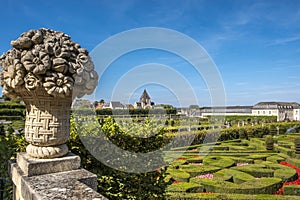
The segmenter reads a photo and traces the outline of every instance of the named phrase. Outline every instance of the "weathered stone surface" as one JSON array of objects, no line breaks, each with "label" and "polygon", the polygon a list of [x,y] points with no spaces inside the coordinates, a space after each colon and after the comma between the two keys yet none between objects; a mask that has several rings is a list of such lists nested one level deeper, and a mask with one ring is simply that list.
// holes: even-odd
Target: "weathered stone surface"
[{"label": "weathered stone surface", "polygon": [[72,101],[75,97],[81,97],[86,94],[91,94],[97,85],[98,81],[98,74],[94,69],[94,65],[86,49],[81,48],[79,44],[71,41],[70,37],[62,32],[58,32],[48,29],[41,29],[37,30],[30,30],[24,33],[17,39],[10,43],[14,47],[0,57],[0,65],[2,69],[0,72],[0,84],[3,94],[13,98],[18,96],[22,98],[26,105],[25,138],[30,144],[26,150],[32,157],[46,159],[60,157],[66,154],[68,150],[65,144],[69,136],[69,131],[70,109]]},{"label": "weathered stone surface", "polygon": [[95,191],[97,187],[97,176],[83,169],[80,169],[63,172],[33,176],[29,177],[24,175],[21,170],[16,163],[13,163],[11,167],[13,175],[13,181],[20,193],[15,196],[21,196],[20,199],[31,200],[54,200],[60,199],[69,200],[104,200],[107,199]]},{"label": "weathered stone surface", "polygon": [[[24,177],[21,182],[22,194],[25,199],[48,199],[46,200],[55,199],[72,199],[76,200],[89,199],[99,198],[104,199],[101,195],[94,191],[90,186],[94,187],[97,183],[97,176],[83,169],[78,169],[80,170],[75,170],[67,172],[56,173],[30,177]],[[82,179],[92,184],[88,186],[80,181]]]},{"label": "weathered stone surface", "polygon": [[[79,169],[80,161],[79,157],[71,153],[69,153],[66,157],[53,159],[34,159],[23,153],[19,153],[17,157],[17,162],[10,162],[10,171],[13,183],[14,183],[14,192],[15,200],[50,200],[54,199],[88,200],[102,200],[106,199],[100,194],[96,192],[97,188],[97,177],[95,174],[91,173],[84,169]],[[28,171],[24,174],[24,169]]]},{"label": "weathered stone surface", "polygon": [[[70,37],[62,32],[58,32],[48,29],[42,29],[36,30],[30,30],[22,34],[18,39],[11,41],[13,48],[0,57],[0,65],[4,69],[2,70],[3,78],[1,84],[3,88],[3,93],[11,97],[18,96],[22,97],[24,90],[32,91],[40,87],[44,87],[48,94],[54,96],[67,96],[71,94],[64,91],[67,90],[73,91],[73,96],[82,96],[85,94],[90,94],[95,88],[98,82],[98,76],[94,69],[94,65],[88,53],[88,51],[75,42],[71,41]],[[27,87],[26,82],[23,81],[28,74],[36,78],[40,85],[35,85],[35,87]],[[65,80],[64,84],[60,85],[53,81],[55,75],[61,75],[70,81]],[[89,88],[85,87],[87,83],[94,86]],[[79,78],[81,83],[73,82]]]},{"label": "weathered stone surface", "polygon": [[72,153],[69,153],[65,156],[60,158],[46,159],[38,159],[32,158],[26,153],[18,153],[17,156],[17,162],[20,168],[23,172],[25,176],[33,176],[52,173],[60,172],[65,171],[75,170],[80,168],[80,157]]}]

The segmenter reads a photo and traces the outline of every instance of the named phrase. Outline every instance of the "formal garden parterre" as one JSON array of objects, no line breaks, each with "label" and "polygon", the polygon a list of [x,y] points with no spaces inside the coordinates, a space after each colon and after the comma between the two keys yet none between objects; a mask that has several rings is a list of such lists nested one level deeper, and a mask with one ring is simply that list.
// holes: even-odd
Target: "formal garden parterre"
[{"label": "formal garden parterre", "polygon": [[[229,128],[223,128],[216,124],[203,123],[196,120],[193,126],[188,130],[188,123],[184,121],[180,126],[175,119],[167,119],[168,123],[148,120],[147,116],[142,118],[116,120],[112,117],[96,117],[95,121],[84,120],[80,122],[74,115],[71,119],[71,136],[68,143],[70,150],[80,156],[83,167],[98,175],[98,191],[110,199],[299,199],[299,172],[300,164],[299,143],[300,133],[286,133],[288,129],[299,126],[300,122],[255,123],[240,127],[234,125]],[[92,134],[96,139],[99,127],[112,142],[122,149],[135,152],[148,152],[162,148],[171,141],[175,136],[183,140],[189,139],[192,133],[193,139],[189,146],[183,146],[180,142],[177,147],[164,152],[164,154],[160,159],[167,163],[167,167],[160,168],[155,171],[137,174],[120,171],[110,168],[94,158],[82,143],[79,136],[79,132],[83,135]],[[15,156],[16,152],[25,151],[26,143],[22,134],[7,134],[1,133],[0,138],[1,162],[5,163]],[[8,178],[7,165],[1,165],[1,177]],[[124,127],[119,123],[128,120],[132,122],[131,126]],[[11,191],[9,183],[6,188],[6,198]],[[6,133],[12,129],[11,125],[3,127]],[[105,147],[97,146],[98,150],[104,150]],[[157,132],[157,126],[165,125]],[[205,138],[210,138],[213,142],[205,141]],[[135,135],[127,133],[134,131]],[[153,130],[157,133],[152,135]],[[145,137],[134,137],[140,135]]]},{"label": "formal garden parterre", "polygon": [[[299,198],[300,170],[300,164],[299,155],[295,151],[295,141],[300,135],[298,132],[297,134],[289,134],[272,136],[274,139],[274,150],[267,150],[266,145],[266,141],[268,137],[262,138],[240,139],[196,145],[192,149],[187,151],[178,159],[173,162],[167,170],[168,174],[167,178],[173,179],[173,183],[167,188],[168,199],[267,199],[274,199],[278,198],[289,199],[295,199]],[[178,148],[173,150],[174,154],[182,149]],[[202,151],[205,149],[211,152]]]}]

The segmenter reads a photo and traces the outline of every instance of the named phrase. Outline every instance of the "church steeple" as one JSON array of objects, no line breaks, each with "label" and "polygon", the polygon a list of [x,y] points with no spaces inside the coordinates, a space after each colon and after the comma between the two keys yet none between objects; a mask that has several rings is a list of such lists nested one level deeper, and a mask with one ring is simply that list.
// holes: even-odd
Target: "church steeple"
[{"label": "church steeple", "polygon": [[144,108],[151,107],[151,99],[149,95],[146,90],[145,88],[142,95],[140,98],[141,107]]},{"label": "church steeple", "polygon": [[148,100],[146,99],[151,99],[146,90],[145,88],[142,95],[140,98],[141,102],[142,100],[143,99]]},{"label": "church steeple", "polygon": [[155,104],[154,102],[151,102],[151,99],[149,95],[146,90],[145,88],[144,90],[141,96],[140,95],[140,100],[139,102],[135,102],[135,103],[134,107],[136,108],[149,109],[153,108]]}]

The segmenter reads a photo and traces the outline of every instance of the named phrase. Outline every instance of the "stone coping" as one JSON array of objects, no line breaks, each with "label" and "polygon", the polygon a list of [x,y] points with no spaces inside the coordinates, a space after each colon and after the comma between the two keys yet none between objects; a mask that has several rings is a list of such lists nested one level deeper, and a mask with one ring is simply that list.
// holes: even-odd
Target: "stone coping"
[{"label": "stone coping", "polygon": [[81,163],[80,157],[72,153],[69,153],[65,156],[60,158],[44,159],[38,159],[30,157],[27,153],[18,153],[16,162],[17,161],[18,165],[23,172],[25,176],[33,176],[47,174],[61,172],[66,171],[75,170],[80,168],[80,161]]},{"label": "stone coping", "polygon": [[[44,174],[34,175],[27,176],[23,171],[19,165],[18,161],[25,162],[23,165],[26,165],[29,170],[37,169],[37,171],[41,171],[39,167],[45,168],[47,166],[51,166],[50,161],[38,159],[34,159],[32,160],[28,158],[23,154],[18,155],[17,163],[10,163],[10,170],[12,179],[16,189],[17,189],[14,194],[17,200],[52,200],[56,199],[85,200],[108,200],[100,194],[96,192],[97,188],[97,176],[94,174],[84,169],[80,168],[59,172],[45,174],[50,171],[48,169],[44,169]],[[61,158],[63,164],[67,160],[75,156],[74,154],[70,154],[68,158],[65,159]],[[28,159],[31,165],[27,163]],[[48,159],[52,161],[54,159]],[[56,164],[52,165],[56,167]]]}]

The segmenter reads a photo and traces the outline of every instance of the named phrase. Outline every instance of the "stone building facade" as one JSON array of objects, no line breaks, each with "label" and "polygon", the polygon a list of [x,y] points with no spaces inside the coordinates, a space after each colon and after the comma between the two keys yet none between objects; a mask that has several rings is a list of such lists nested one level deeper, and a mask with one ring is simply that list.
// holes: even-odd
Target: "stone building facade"
[{"label": "stone building facade", "polygon": [[178,114],[181,114],[192,117],[203,117],[223,115],[224,116],[232,116],[236,115],[243,116],[276,116],[278,121],[300,121],[300,104],[296,102],[260,102],[252,106],[233,106],[217,107],[219,106],[211,107],[203,107],[198,109],[194,109],[184,108],[178,109]]},{"label": "stone building facade", "polygon": [[299,104],[295,102],[260,102],[253,106],[252,111],[252,115],[257,116],[277,116],[277,121],[299,121],[299,112],[300,104]]}]

